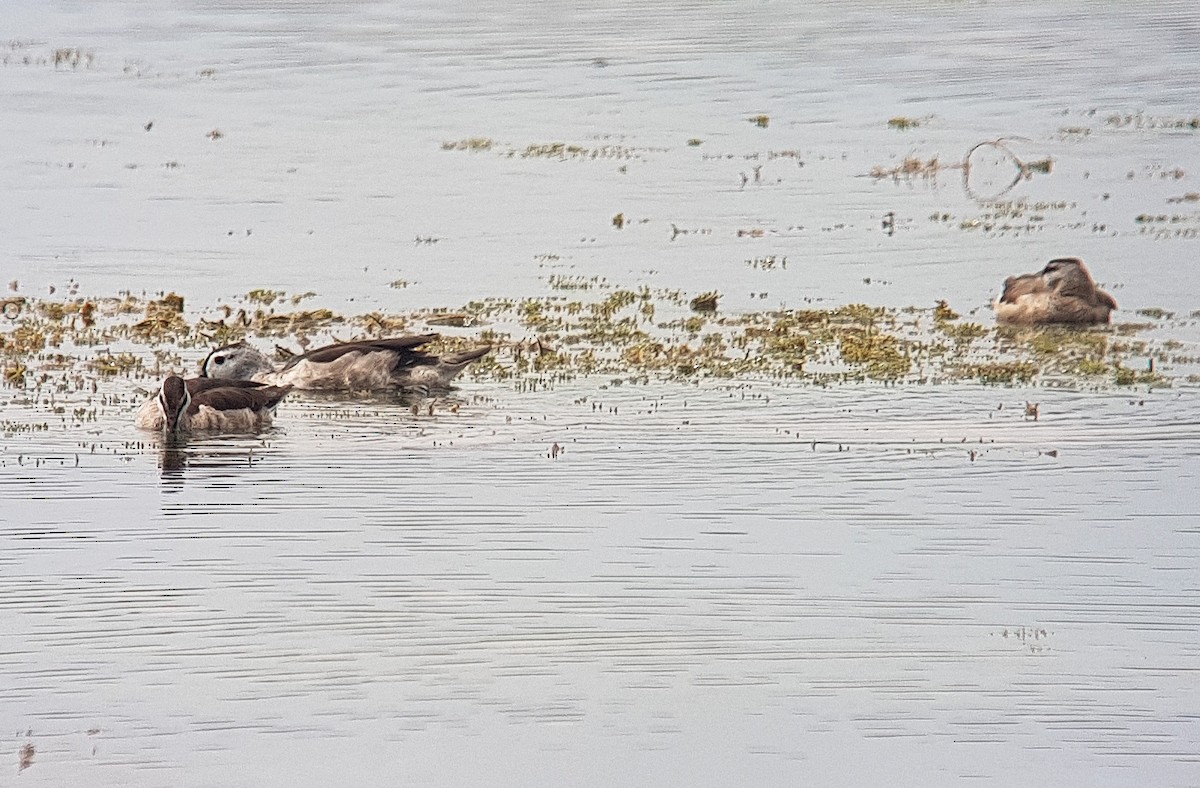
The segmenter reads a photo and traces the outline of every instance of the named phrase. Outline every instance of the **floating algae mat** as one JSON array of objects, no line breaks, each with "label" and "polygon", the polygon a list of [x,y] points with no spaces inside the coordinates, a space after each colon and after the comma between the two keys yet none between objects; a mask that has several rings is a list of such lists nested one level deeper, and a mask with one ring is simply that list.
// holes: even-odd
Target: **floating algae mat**
[{"label": "floating algae mat", "polygon": [[176,293],[149,298],[130,295],[62,300],[10,297],[4,301],[4,325],[0,326],[0,362],[8,389],[46,391],[97,390],[97,381],[133,380],[144,390],[170,371],[191,374],[210,347],[246,339],[274,346],[281,358],[332,341],[436,331],[443,335],[433,349],[445,353],[490,341],[496,351],[470,368],[464,379],[524,388],[589,376],[625,382],[767,379],[826,385],[871,381],[907,386],[965,382],[1089,387],[1136,385],[1165,386],[1195,384],[1200,351],[1170,337],[1174,314],[1137,314],[1144,321],[1091,329],[1012,329],[964,319],[945,302],[900,310],[858,304],[822,309],[728,313],[717,310],[716,292],[693,298],[677,291],[632,290],[606,284],[561,295],[475,301],[463,305],[402,313],[340,314],[326,307],[303,308],[312,293],[292,296],[277,291],[254,291],[240,299],[195,311]]}]

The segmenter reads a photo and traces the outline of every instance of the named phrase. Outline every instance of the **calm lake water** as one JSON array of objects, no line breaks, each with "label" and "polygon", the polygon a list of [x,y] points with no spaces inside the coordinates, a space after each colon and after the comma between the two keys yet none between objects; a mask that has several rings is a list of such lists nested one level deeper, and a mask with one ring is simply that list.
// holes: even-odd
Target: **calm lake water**
[{"label": "calm lake water", "polygon": [[[146,380],[103,379],[94,398],[0,387],[0,770],[25,785],[1180,785],[1200,784],[1200,573],[1200,393],[1179,364],[1159,366],[1170,388],[1071,382],[1056,386],[812,384],[754,379],[633,385],[598,376],[533,389],[469,378],[432,412],[395,400],[293,396],[265,435],[199,438],[173,450],[131,426]],[[1181,356],[1200,356],[1200,197],[1200,12],[1193,2],[684,3],[268,4],[2,3],[0,275],[26,297],[179,292],[192,316],[260,287],[315,295],[304,303],[352,313],[458,307],[476,299],[553,296],[556,278],[721,295],[727,313],[854,303],[929,307],[940,298],[986,326],[1002,279],[1063,255],[1081,256],[1120,303],[1128,336],[1172,343]],[[966,186],[957,165],[977,144],[998,139],[1022,162],[1053,161],[1023,181],[1003,150],[981,148]],[[909,157],[944,165],[930,176],[871,178]]]}]

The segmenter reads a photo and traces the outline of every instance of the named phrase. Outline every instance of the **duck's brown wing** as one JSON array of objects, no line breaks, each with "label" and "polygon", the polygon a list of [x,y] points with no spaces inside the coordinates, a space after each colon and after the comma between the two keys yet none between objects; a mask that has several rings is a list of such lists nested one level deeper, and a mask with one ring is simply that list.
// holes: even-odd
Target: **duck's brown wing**
[{"label": "duck's brown wing", "polygon": [[221,386],[207,388],[193,395],[188,410],[189,415],[197,414],[201,405],[206,405],[218,411],[228,411],[246,409],[256,411],[275,408],[293,387],[289,386],[261,386],[252,388],[236,386]]},{"label": "duck's brown wing", "polygon": [[999,300],[1003,303],[1016,303],[1020,297],[1048,292],[1048,288],[1043,277],[1039,274],[1024,274],[1024,275],[1008,277],[1004,283],[1004,288]]},{"label": "duck's brown wing", "polygon": [[364,340],[333,344],[294,357],[284,366],[284,370],[290,369],[303,361],[318,363],[329,363],[337,360],[348,353],[355,352],[392,351],[398,353],[401,359],[423,357],[427,356],[417,348],[438,338],[438,333],[406,336],[374,340]]},{"label": "duck's brown wing", "polygon": [[234,388],[257,389],[263,387],[267,384],[246,380],[203,378],[189,378],[185,382],[189,394],[193,397],[202,392],[218,388]]}]

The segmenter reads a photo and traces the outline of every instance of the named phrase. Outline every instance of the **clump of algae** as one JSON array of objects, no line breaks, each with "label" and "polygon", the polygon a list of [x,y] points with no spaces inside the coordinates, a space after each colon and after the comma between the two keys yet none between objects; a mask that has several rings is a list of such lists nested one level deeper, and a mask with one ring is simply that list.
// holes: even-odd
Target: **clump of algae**
[{"label": "clump of algae", "polygon": [[629,381],[769,378],[825,385],[866,380],[913,385],[960,381],[995,385],[1066,384],[1167,385],[1174,379],[1160,371],[1134,372],[1149,355],[1186,373],[1200,362],[1200,354],[1173,340],[1169,347],[1131,336],[1140,330],[1126,326],[1096,330],[996,328],[965,320],[944,300],[929,308],[890,309],[865,304],[741,313],[698,311],[680,291],[605,285],[599,288],[553,288],[554,294],[520,299],[488,298],[463,305],[399,313],[379,311],[345,315],[328,308],[287,311],[274,309],[299,302],[281,292],[260,292],[189,315],[179,295],[27,301],[0,329],[0,366],[8,386],[36,385],[51,372],[81,375],[80,385],[98,377],[150,377],[184,365],[183,356],[198,358],[212,346],[249,338],[289,338],[302,349],[322,342],[423,332],[434,324],[442,337],[428,349],[438,353],[458,352],[487,341],[495,352],[471,365],[464,379],[513,383],[521,390],[582,376],[598,376]]}]

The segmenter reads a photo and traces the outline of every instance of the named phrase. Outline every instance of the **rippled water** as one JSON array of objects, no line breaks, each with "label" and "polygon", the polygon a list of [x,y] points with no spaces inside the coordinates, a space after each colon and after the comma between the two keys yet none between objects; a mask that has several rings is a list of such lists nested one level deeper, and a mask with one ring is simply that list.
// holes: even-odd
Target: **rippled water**
[{"label": "rippled water", "polygon": [[[0,723],[0,768],[41,785],[620,784],[1193,785],[1200,779],[1197,715],[1200,399],[1184,378],[1171,388],[800,385],[761,381],[633,385],[585,378],[536,392],[471,381],[432,411],[394,400],[293,397],[264,436],[200,438],[172,451],[131,427],[138,384],[112,381],[93,417],[16,389],[0,389]],[[602,277],[618,286],[721,290],[728,311],[855,302],[901,306],[945,299],[982,322],[1001,279],[1063,253],[1082,255],[1125,309],[1160,307],[1182,316],[1165,331],[1187,348],[1195,345],[1197,203],[1174,200],[1195,191],[1197,130],[1170,125],[1200,113],[1200,15],[1191,3],[832,4],[801,8],[777,3],[427,6],[221,3],[183,9],[117,3],[10,7],[0,84],[4,210],[0,215],[0,266],[22,293],[176,290],[200,306],[262,286],[305,293],[342,311],[455,306],[480,297],[547,295],[550,275]],[[911,154],[957,161],[977,142],[1005,136],[1026,161],[1052,156],[1055,166],[1005,195],[1036,206],[989,229],[956,172],[900,183],[866,176]],[[604,151],[583,160],[520,156],[527,146],[561,142]],[[62,47],[95,54],[91,66],[38,62]],[[489,151],[442,150],[469,137],[493,140]],[[894,115],[922,120],[915,130],[887,128]],[[787,268],[746,263],[786,255]]]}]

